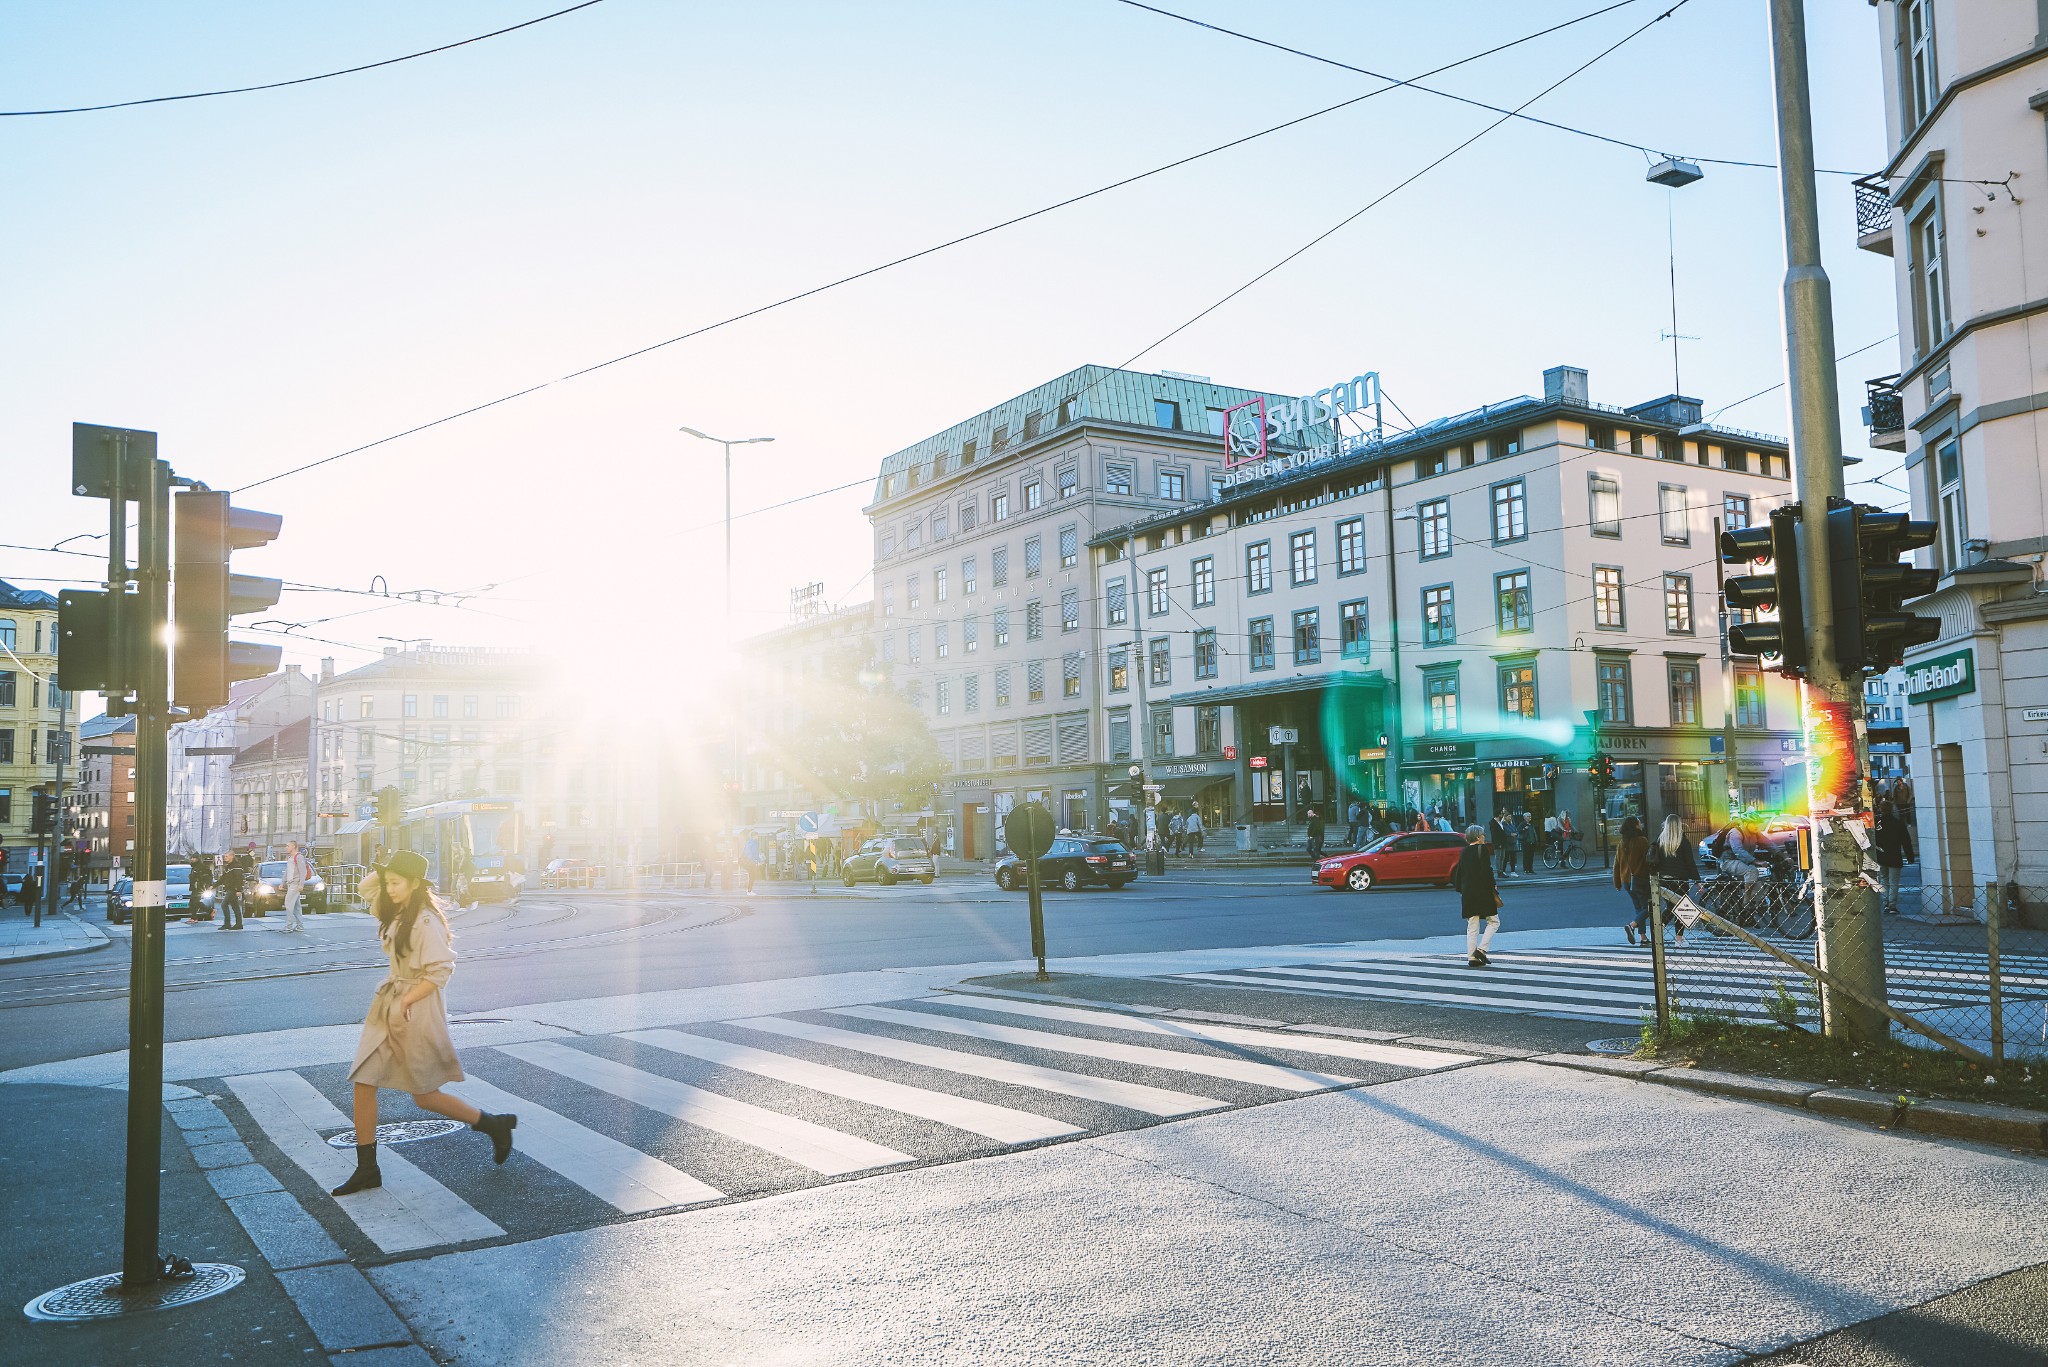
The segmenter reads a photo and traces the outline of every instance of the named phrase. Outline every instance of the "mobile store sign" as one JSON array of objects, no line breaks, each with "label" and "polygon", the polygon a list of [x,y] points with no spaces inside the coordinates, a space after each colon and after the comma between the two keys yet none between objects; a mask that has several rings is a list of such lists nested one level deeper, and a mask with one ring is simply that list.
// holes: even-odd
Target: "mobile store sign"
[{"label": "mobile store sign", "polygon": [[[1224,410],[1226,471],[1221,484],[1225,488],[1272,477],[1325,461],[1379,438],[1381,393],[1378,372],[1368,372],[1322,389],[1307,397],[1269,406],[1262,396]],[[1334,419],[1347,415],[1370,419],[1371,432],[1347,437],[1335,429]],[[1307,439],[1323,424],[1332,424],[1328,442],[1279,450],[1275,446],[1289,438]]]},{"label": "mobile store sign", "polygon": [[1926,660],[1905,670],[1904,691],[1911,702],[1929,702],[1975,692],[1975,675],[1973,650],[1967,646],[1958,650]]}]

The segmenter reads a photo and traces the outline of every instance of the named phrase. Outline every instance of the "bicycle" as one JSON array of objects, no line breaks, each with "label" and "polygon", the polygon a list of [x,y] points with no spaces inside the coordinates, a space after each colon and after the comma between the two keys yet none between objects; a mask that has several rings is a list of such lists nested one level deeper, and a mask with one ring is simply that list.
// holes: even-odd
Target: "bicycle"
[{"label": "bicycle", "polygon": [[[1810,874],[1797,879],[1774,867],[1761,871],[1753,880],[1731,870],[1723,870],[1718,876],[1699,885],[1698,903],[1728,922],[1760,934],[1774,933],[1784,938],[1800,940],[1812,937],[1816,930]],[[1726,935],[1709,924],[1708,930]]]},{"label": "bicycle", "polygon": [[1557,838],[1546,843],[1539,856],[1541,862],[1546,869],[1564,868],[1572,872],[1582,871],[1587,865],[1588,859],[1585,847],[1575,835],[1570,838]]}]

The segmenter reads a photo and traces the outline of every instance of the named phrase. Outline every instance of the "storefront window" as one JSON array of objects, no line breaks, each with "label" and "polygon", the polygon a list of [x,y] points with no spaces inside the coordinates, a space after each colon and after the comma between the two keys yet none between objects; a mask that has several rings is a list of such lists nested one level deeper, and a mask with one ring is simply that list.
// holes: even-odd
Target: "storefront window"
[{"label": "storefront window", "polygon": [[1641,820],[1644,814],[1644,791],[1643,768],[1641,762],[1615,762],[1613,766],[1614,785],[1607,790],[1604,815],[1611,826],[1616,826],[1631,814]]},{"label": "storefront window", "polygon": [[1704,767],[1697,763],[1659,763],[1660,807],[1664,813],[1677,813],[1693,833],[1698,834],[1709,821]]}]

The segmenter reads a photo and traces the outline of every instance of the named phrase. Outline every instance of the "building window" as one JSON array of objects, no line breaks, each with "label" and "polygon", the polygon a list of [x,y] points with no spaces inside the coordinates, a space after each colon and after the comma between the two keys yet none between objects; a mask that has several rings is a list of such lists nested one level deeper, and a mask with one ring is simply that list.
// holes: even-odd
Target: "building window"
[{"label": "building window", "polygon": [[1171,758],[1175,752],[1174,729],[1174,709],[1168,705],[1151,708],[1150,752],[1151,758],[1162,759]]},{"label": "building window", "polygon": [[1078,528],[1072,524],[1059,529],[1060,568],[1065,569],[1075,568],[1078,562]]},{"label": "building window", "polygon": [[1340,604],[1340,638],[1342,659],[1365,659],[1369,657],[1369,644],[1367,606],[1363,600]]},{"label": "building window", "polygon": [[1625,658],[1598,658],[1596,668],[1597,701],[1601,723],[1625,726],[1633,725],[1630,662]]},{"label": "building window", "polygon": [[1723,502],[1722,531],[1734,531],[1748,528],[1751,524],[1751,500],[1747,495],[1724,494]]},{"label": "building window", "polygon": [[907,659],[910,664],[917,665],[921,663],[922,653],[922,630],[914,628],[907,633],[906,639]]},{"label": "building window", "polygon": [[934,597],[936,602],[944,602],[949,600],[949,589],[948,570],[944,567],[938,567],[933,569]]},{"label": "building window", "polygon": [[1908,0],[1903,7],[1904,45],[1907,57],[1901,75],[1904,99],[1904,126],[1909,132],[1928,116],[1939,97],[1939,81],[1934,29],[1934,0]]},{"label": "building window", "polygon": [[1218,675],[1218,648],[1217,633],[1214,628],[1205,628],[1195,631],[1193,642],[1194,674],[1196,679],[1215,679]]},{"label": "building window", "polygon": [[1024,561],[1026,578],[1035,578],[1040,575],[1042,567],[1042,543],[1039,537],[1031,537],[1024,542]]},{"label": "building window", "polygon": [[1163,568],[1148,570],[1146,574],[1147,604],[1148,617],[1166,616],[1170,609],[1170,597],[1168,581],[1169,571]]},{"label": "building window", "polygon": [[1078,631],[1080,627],[1080,621],[1078,589],[1067,589],[1062,591],[1061,602],[1062,633],[1070,633]]},{"label": "building window", "polygon": [[978,616],[968,616],[962,620],[962,640],[965,653],[974,653],[978,652],[979,620]]},{"label": "building window", "polygon": [[1941,538],[1942,568],[1951,574],[1963,565],[1965,547],[1968,540],[1968,525],[1961,476],[1958,438],[1952,435],[1940,439],[1936,449],[1937,503]]},{"label": "building window", "polygon": [[1538,716],[1534,663],[1518,663],[1500,666],[1498,670],[1501,712],[1504,718],[1519,722],[1533,722]]},{"label": "building window", "polygon": [[1070,653],[1063,656],[1062,663],[1062,687],[1063,697],[1070,698],[1080,697],[1082,692],[1081,671],[1083,659],[1079,653]]},{"label": "building window", "polygon": [[950,681],[941,679],[934,682],[934,707],[937,715],[951,715],[951,688]]},{"label": "building window", "polygon": [[896,639],[893,633],[883,636],[881,656],[884,663],[894,663],[896,658]]},{"label": "building window", "polygon": [[446,718],[450,716],[450,697],[446,695],[433,695],[431,705],[432,711],[431,715],[438,718]]},{"label": "building window", "polygon": [[939,659],[949,658],[950,646],[949,627],[943,623],[934,625],[935,657]]},{"label": "building window", "polygon": [[1108,736],[1109,756],[1110,760],[1128,760],[1131,756],[1131,729],[1130,710],[1127,706],[1110,710],[1108,714]]},{"label": "building window", "polygon": [[1254,594],[1270,592],[1272,588],[1271,542],[1261,541],[1248,546],[1246,552],[1246,567],[1247,593]]},{"label": "building window", "polygon": [[906,600],[908,609],[915,611],[921,607],[921,582],[919,574],[912,574],[906,575],[905,584]]},{"label": "building window", "polygon": [[1008,582],[1008,545],[997,545],[990,550],[992,586],[998,589],[1006,587]]},{"label": "building window", "polygon": [[1424,677],[1427,733],[1433,735],[1456,733],[1460,728],[1458,675],[1455,670],[1430,672]]},{"label": "building window", "polygon": [[885,529],[880,531],[878,541],[878,556],[885,559],[891,557],[895,554],[897,543],[896,535],[893,529]]},{"label": "building window", "polygon": [[517,718],[520,713],[520,698],[516,695],[501,695],[497,698],[496,715],[500,718]]},{"label": "building window", "polygon": [[1025,610],[1027,641],[1039,641],[1042,637],[1042,601],[1034,599],[1027,602]]},{"label": "building window", "polygon": [[1671,726],[1698,726],[1700,722],[1700,675],[1698,663],[1689,661],[1670,661],[1668,667]]},{"label": "building window", "polygon": [[1034,703],[1044,701],[1044,662],[1034,660],[1027,663],[1027,701]]},{"label": "building window", "polygon": [[963,534],[973,530],[978,523],[978,505],[974,501],[960,505],[960,528]]},{"label": "building window", "polygon": [[1249,668],[1254,671],[1271,670],[1276,667],[1274,620],[1271,616],[1252,619],[1248,624]]},{"label": "building window", "polygon": [[1113,693],[1128,692],[1129,680],[1128,647],[1116,647],[1109,652],[1108,675],[1108,690]]},{"label": "building window", "polygon": [[1194,559],[1192,566],[1192,589],[1191,602],[1194,607],[1214,606],[1215,602],[1215,580],[1214,557],[1204,556]]},{"label": "building window", "polygon": [[462,709],[463,718],[472,719],[480,718],[480,698],[476,695],[464,695]]},{"label": "building window", "polygon": [[994,647],[999,648],[1007,647],[1010,643],[1010,610],[1007,606],[994,609],[993,617]]},{"label": "building window", "polygon": [[1496,545],[1522,539],[1527,537],[1526,502],[1524,481],[1515,480],[1492,487],[1493,538]]},{"label": "building window", "polygon": [[979,674],[969,674],[963,677],[962,690],[963,711],[971,713],[979,710]]},{"label": "building window", "polygon": [[1180,407],[1176,402],[1154,399],[1154,422],[1156,427],[1168,430],[1180,430]]},{"label": "building window", "polygon": [[1321,658],[1320,627],[1319,609],[1311,608],[1297,611],[1293,614],[1293,657],[1295,665],[1318,664]]},{"label": "building window", "polygon": [[402,697],[402,716],[410,718],[419,716],[417,695],[405,694]]},{"label": "building window", "polygon": [[990,504],[991,520],[995,522],[1006,521],[1010,514],[1009,497],[1008,491],[998,491],[992,496]]},{"label": "building window", "polygon": [[1040,508],[1043,503],[1043,495],[1042,482],[1036,479],[1026,481],[1022,487],[1024,509],[1028,511]]},{"label": "building window", "polygon": [[1291,534],[1289,540],[1291,585],[1298,587],[1315,583],[1317,578],[1316,549],[1316,533],[1312,528]]},{"label": "building window", "polygon": [[1426,559],[1440,558],[1451,554],[1453,547],[1451,532],[1449,499],[1428,500],[1417,505],[1420,558]]},{"label": "building window", "polygon": [[1128,594],[1126,581],[1120,577],[1108,581],[1105,587],[1106,624],[1113,626],[1122,625],[1128,622]]},{"label": "building window", "polygon": [[1340,577],[1363,573],[1366,569],[1363,536],[1363,518],[1353,518],[1338,522],[1336,529],[1338,558],[1338,572]]},{"label": "building window", "polygon": [[1519,570],[1496,575],[1497,630],[1504,634],[1533,631],[1530,570]]},{"label": "building window", "polygon": [[1737,665],[1734,669],[1735,705],[1734,720],[1736,726],[1747,728],[1762,728],[1766,726],[1765,696],[1762,672],[1754,667]]},{"label": "building window", "polygon": [[1196,754],[1214,754],[1222,750],[1222,709],[1217,706],[1201,706],[1196,709]]},{"label": "building window", "polygon": [[1423,641],[1424,646],[1452,644],[1456,636],[1453,586],[1445,584],[1426,587],[1422,590]]},{"label": "building window", "polygon": [[1185,501],[1186,471],[1161,469],[1158,473],[1158,484],[1159,496],[1162,500]]},{"label": "building window", "polygon": [[1593,535],[1619,538],[1622,533],[1619,488],[1619,481],[1611,475],[1594,474],[1589,476],[1590,528]]},{"label": "building window", "polygon": [[1056,478],[1057,497],[1061,500],[1070,499],[1078,494],[1078,467],[1068,466],[1057,471]]},{"label": "building window", "polygon": [[1668,634],[1694,635],[1692,592],[1692,580],[1689,574],[1668,573],[1663,576],[1666,628]]},{"label": "building window", "polygon": [[1153,685],[1169,685],[1171,681],[1170,638],[1160,637],[1151,640],[1149,644],[1149,683]]},{"label": "building window", "polygon": [[1128,464],[1111,462],[1104,465],[1105,493],[1112,495],[1127,496],[1131,494],[1134,475],[1134,467]]},{"label": "building window", "polygon": [[1524,448],[1522,434],[1518,431],[1499,434],[1492,441],[1492,456],[1497,458],[1521,453]]},{"label": "building window", "polygon": [[939,509],[934,511],[931,518],[932,532],[932,539],[936,542],[945,538],[948,534],[948,515],[945,509]]},{"label": "building window", "polygon": [[972,595],[978,592],[978,558],[970,556],[962,560],[962,590],[964,595]]},{"label": "building window", "polygon": [[1690,544],[1690,529],[1688,511],[1688,490],[1682,486],[1659,484],[1659,502],[1660,532],[1663,544],[1672,545]]},{"label": "building window", "polygon": [[1623,578],[1621,568],[1610,566],[1595,566],[1593,573],[1594,595],[1594,623],[1597,628],[1619,630],[1625,628],[1625,610]]},{"label": "building window", "polygon": [[1610,426],[1596,423],[1587,425],[1587,444],[1590,448],[1611,451],[1616,449],[1615,429]]}]

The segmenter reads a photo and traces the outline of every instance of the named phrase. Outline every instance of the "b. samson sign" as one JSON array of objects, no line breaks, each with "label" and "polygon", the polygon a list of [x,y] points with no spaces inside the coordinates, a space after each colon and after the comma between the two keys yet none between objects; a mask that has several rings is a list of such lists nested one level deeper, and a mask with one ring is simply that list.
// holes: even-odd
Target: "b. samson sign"
[{"label": "b. samson sign", "polygon": [[1904,675],[1904,690],[1910,702],[1930,702],[1973,692],[1975,688],[1974,656],[1970,647],[1965,648],[1906,667]]}]

